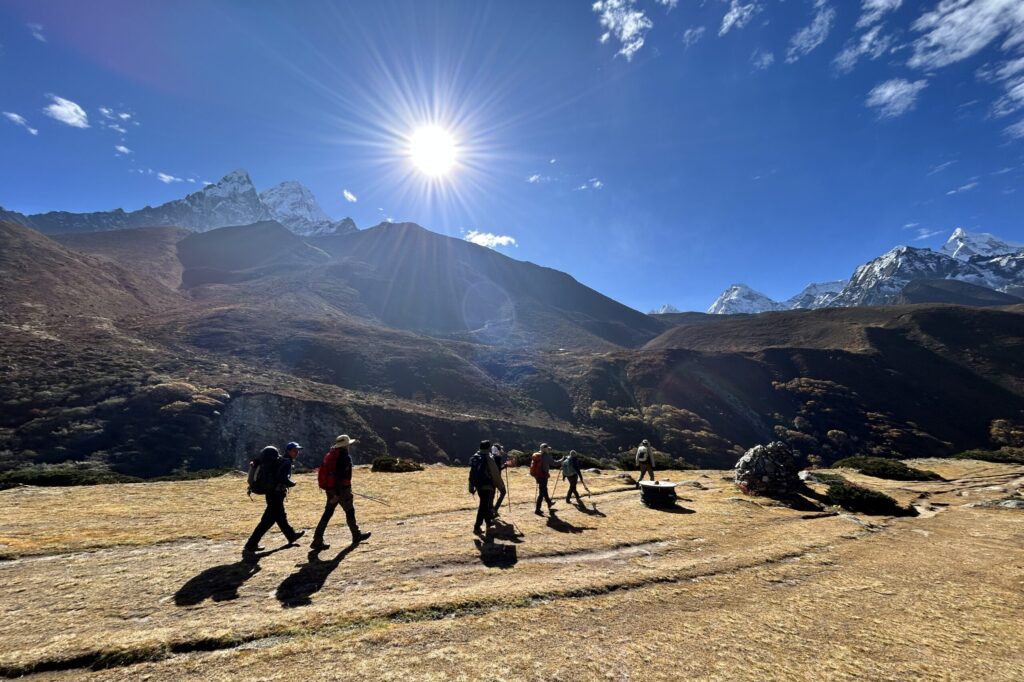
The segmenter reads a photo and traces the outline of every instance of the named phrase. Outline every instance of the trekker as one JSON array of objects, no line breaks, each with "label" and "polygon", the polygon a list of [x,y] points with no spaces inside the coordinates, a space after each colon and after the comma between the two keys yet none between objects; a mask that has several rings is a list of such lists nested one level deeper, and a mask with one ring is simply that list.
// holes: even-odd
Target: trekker
[{"label": "trekker", "polygon": [[530,473],[537,481],[538,491],[535,514],[543,516],[541,509],[542,501],[547,502],[549,514],[554,507],[549,494],[548,487],[551,467],[557,464],[561,464],[564,460],[555,460],[550,453],[550,446],[545,443],[540,446],[539,451],[534,453],[531,458]]},{"label": "trekker", "polygon": [[[508,457],[503,446],[499,444],[493,444],[491,448],[491,456],[498,468],[499,472],[499,478],[501,475],[501,471],[507,468],[508,464]],[[500,516],[500,509],[507,492],[504,487],[499,490],[498,497],[493,507],[492,517],[496,518]]]},{"label": "trekker", "polygon": [[505,486],[500,474],[497,464],[490,454],[491,445],[489,441],[480,441],[478,452],[472,455],[469,461],[469,483],[468,488],[471,495],[475,494],[479,496],[479,504],[473,531],[476,535],[483,535],[483,529],[481,524],[485,523],[489,529],[494,523],[493,515],[495,490],[505,491]]},{"label": "trekker", "polygon": [[260,453],[261,465],[265,470],[262,479],[265,484],[262,490],[252,490],[257,493],[265,495],[266,507],[261,519],[243,548],[246,553],[255,553],[266,549],[258,544],[267,531],[276,523],[290,545],[294,545],[304,535],[306,531],[295,531],[288,521],[284,504],[288,489],[296,485],[291,476],[293,462],[303,448],[297,442],[290,442],[286,445],[285,456],[281,456],[276,447],[268,446]]},{"label": "trekker", "polygon": [[562,461],[562,474],[569,485],[565,500],[568,505],[571,501],[571,497],[575,495],[578,505],[583,505],[583,502],[577,490],[577,483],[582,481],[582,472],[579,461],[577,451],[571,450],[568,455]]},{"label": "trekker", "polygon": [[318,485],[324,490],[326,497],[325,508],[315,530],[311,549],[317,551],[329,549],[330,545],[324,542],[324,533],[339,503],[345,513],[347,524],[351,533],[351,545],[355,546],[371,537],[372,533],[361,531],[356,520],[352,487],[353,464],[349,451],[349,447],[359,442],[344,434],[339,436],[326,454],[318,471]]},{"label": "trekker", "polygon": [[649,474],[651,482],[655,480],[654,473],[654,453],[647,439],[644,439],[638,448],[636,453],[635,462],[640,472],[638,483],[644,479],[645,473]]}]

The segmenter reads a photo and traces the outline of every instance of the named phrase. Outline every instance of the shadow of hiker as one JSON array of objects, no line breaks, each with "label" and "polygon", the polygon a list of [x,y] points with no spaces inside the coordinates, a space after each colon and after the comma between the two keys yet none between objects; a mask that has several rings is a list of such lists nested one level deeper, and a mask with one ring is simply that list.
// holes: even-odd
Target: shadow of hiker
[{"label": "shadow of hiker", "polygon": [[288,576],[278,587],[276,591],[276,597],[284,608],[292,608],[310,605],[312,601],[312,596],[323,588],[327,578],[338,566],[343,559],[354,549],[355,545],[350,545],[340,551],[334,558],[327,560],[320,559],[317,551],[310,551],[307,556],[307,562],[300,567],[298,571]]},{"label": "shadow of hiker", "polygon": [[648,507],[653,510],[667,513],[678,514],[693,514],[697,512],[693,509],[687,508],[675,503],[669,505],[654,506]]},{"label": "shadow of hiker", "polygon": [[245,557],[236,563],[215,566],[204,570],[186,582],[175,594],[174,601],[177,606],[194,606],[209,598],[215,602],[230,601],[238,598],[238,590],[245,582],[261,570],[258,563],[260,556]]},{"label": "shadow of hiker", "polygon": [[587,507],[585,503],[580,504],[576,504],[575,508],[582,513],[591,516],[602,517],[606,517],[606,515],[598,509],[596,503],[592,503],[592,509]]},{"label": "shadow of hiker", "polygon": [[513,523],[509,523],[501,520],[496,520],[493,525],[488,528],[486,532],[486,542],[492,542],[496,539],[511,542],[517,544],[523,542],[524,534],[519,531]]},{"label": "shadow of hiker", "polygon": [[507,569],[512,567],[518,562],[517,551],[517,547],[514,545],[486,542],[475,538],[474,543],[480,554],[481,561],[486,567],[493,568]]},{"label": "shadow of hiker", "polygon": [[547,526],[558,532],[576,534],[584,532],[586,530],[593,530],[594,527],[577,526],[558,517],[557,512],[552,510],[549,514],[547,522]]}]

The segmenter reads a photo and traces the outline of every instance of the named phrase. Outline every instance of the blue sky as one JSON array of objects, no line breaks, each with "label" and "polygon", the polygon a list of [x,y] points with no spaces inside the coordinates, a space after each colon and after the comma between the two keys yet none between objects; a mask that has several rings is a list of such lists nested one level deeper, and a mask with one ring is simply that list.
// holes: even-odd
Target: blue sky
[{"label": "blue sky", "polygon": [[[900,243],[937,247],[956,226],[1024,242],[1024,4],[1018,0],[634,0],[506,2],[172,2],[0,0],[0,206],[19,211],[133,209],[174,199],[237,168],[247,168],[260,190],[290,178],[308,185],[331,216],[351,215],[362,228],[386,219],[411,220],[454,237],[477,233],[508,255],[567,271],[588,285],[642,311],[669,302],[683,309],[703,309],[729,284],[742,281],[778,299],[789,297],[809,282],[845,278],[861,263]],[[449,129],[459,148],[456,169],[442,180],[429,180],[412,168],[406,152],[408,134],[427,123]]]}]

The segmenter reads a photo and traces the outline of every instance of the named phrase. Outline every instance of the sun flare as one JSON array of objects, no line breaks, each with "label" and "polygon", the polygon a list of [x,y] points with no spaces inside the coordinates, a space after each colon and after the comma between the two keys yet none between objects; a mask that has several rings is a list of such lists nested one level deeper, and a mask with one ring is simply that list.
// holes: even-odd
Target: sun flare
[{"label": "sun flare", "polygon": [[457,144],[450,132],[437,125],[427,125],[419,128],[413,132],[409,139],[408,153],[413,165],[424,174],[433,178],[439,178],[448,174],[455,166],[457,159]]}]

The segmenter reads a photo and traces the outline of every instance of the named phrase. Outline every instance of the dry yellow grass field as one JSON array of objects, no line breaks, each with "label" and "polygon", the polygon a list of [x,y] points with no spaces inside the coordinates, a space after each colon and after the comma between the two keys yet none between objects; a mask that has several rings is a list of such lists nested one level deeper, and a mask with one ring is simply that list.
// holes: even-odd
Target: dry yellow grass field
[{"label": "dry yellow grass field", "polygon": [[[552,519],[532,515],[532,483],[522,468],[511,473],[512,508],[491,543],[471,536],[474,502],[465,491],[465,470],[437,467],[411,474],[356,473],[356,490],[388,500],[390,507],[356,499],[361,523],[374,538],[352,550],[341,518],[329,530],[332,549],[312,556],[304,546],[278,549],[276,529],[263,542],[273,550],[256,561],[244,561],[239,550],[262,508],[244,498],[244,478],[62,489],[24,488],[1,492],[0,667],[8,676],[28,672],[39,678],[153,680],[210,679],[656,679],[917,679],[1024,680],[1024,510],[970,505],[1007,497],[1024,485],[1024,468],[978,462],[929,460],[918,463],[947,477],[945,482],[892,482],[843,473],[921,509],[921,516],[900,518],[813,514],[741,494],[716,471],[683,472],[680,505],[674,513],[645,508],[622,479],[611,473],[589,477],[593,495],[585,511],[560,502]],[[318,520],[321,498],[312,476],[302,476],[287,505],[294,526],[308,529]]]}]

